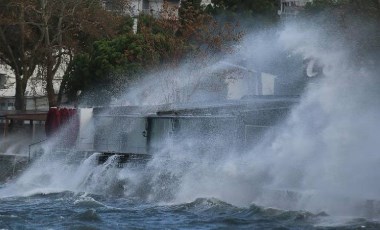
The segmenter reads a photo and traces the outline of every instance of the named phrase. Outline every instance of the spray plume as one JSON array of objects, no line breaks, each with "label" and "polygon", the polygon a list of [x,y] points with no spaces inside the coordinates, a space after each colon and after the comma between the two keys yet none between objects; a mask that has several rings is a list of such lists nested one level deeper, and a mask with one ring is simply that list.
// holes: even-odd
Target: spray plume
[{"label": "spray plume", "polygon": [[[179,142],[174,143],[169,139],[163,142],[161,148],[145,168],[127,168],[116,170],[112,168],[112,159],[104,165],[95,165],[96,155],[75,164],[69,164],[67,159],[76,158],[72,155],[53,157],[57,154],[48,154],[36,162],[14,182],[0,190],[0,196],[19,195],[27,195],[37,192],[52,192],[67,191],[109,194],[116,190],[131,198],[146,199],[150,201],[188,202],[200,197],[214,197],[236,205],[248,206],[253,202],[267,206],[295,209],[305,209],[313,211],[326,211],[330,213],[354,213],[355,206],[341,207],[346,198],[363,199],[379,199],[380,187],[376,182],[380,180],[380,173],[378,165],[380,161],[378,136],[380,124],[378,73],[376,68],[368,67],[365,61],[360,65],[353,65],[351,50],[320,27],[289,24],[280,29],[264,33],[248,35],[238,51],[234,54],[212,63],[205,68],[194,70],[191,65],[185,65],[180,68],[163,71],[147,77],[133,85],[119,100],[126,105],[154,105],[178,101],[188,101],[193,95],[194,89],[212,80],[206,77],[228,68],[228,63],[236,63],[243,60],[255,70],[276,71],[277,75],[284,72],[296,75],[300,73],[291,65],[282,65],[278,60],[279,52],[289,58],[316,59],[323,67],[323,78],[315,81],[307,87],[298,104],[284,123],[275,128],[274,134],[265,136],[261,143],[244,152],[232,151],[223,154],[211,148],[199,148],[200,139],[190,135]],[[267,196],[270,192],[262,191],[290,191],[301,195],[298,199],[282,204],[278,200],[276,196]],[[214,99],[214,95],[204,90],[196,99],[200,104]],[[223,138],[216,144],[222,146]]]}]

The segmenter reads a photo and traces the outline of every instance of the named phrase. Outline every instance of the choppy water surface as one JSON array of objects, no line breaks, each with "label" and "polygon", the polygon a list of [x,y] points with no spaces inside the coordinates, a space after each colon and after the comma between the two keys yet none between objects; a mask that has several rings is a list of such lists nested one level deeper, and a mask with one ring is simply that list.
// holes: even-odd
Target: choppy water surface
[{"label": "choppy water surface", "polygon": [[163,228],[170,229],[233,229],[237,228],[244,229],[362,229],[380,229],[380,223],[360,218],[341,218],[328,216],[326,213],[314,214],[302,211],[286,211],[270,208],[259,207],[253,204],[246,208],[237,207],[213,198],[199,198],[192,202],[179,204],[170,204],[148,203],[123,197],[113,197],[85,194],[75,194],[71,192],[63,192],[51,194],[39,194],[26,197],[10,197],[0,199],[0,228],[5,229],[125,229],[130,228],[135,229],[159,229]]}]

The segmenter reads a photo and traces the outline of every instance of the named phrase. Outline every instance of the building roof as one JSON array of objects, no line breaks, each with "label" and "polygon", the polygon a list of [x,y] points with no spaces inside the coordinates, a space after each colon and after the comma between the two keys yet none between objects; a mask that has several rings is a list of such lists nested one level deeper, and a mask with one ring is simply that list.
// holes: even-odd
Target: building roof
[{"label": "building roof", "polygon": [[291,107],[299,102],[299,96],[248,96],[240,100],[214,101],[198,103],[197,102],[189,103],[180,103],[166,104],[154,106],[126,106],[104,107],[98,107],[93,109],[94,116],[102,116],[106,117],[111,116],[136,117],[157,116],[188,116],[211,115],[213,116],[218,115],[224,116],[229,115],[233,115],[241,112],[255,110],[267,110],[285,108]]}]

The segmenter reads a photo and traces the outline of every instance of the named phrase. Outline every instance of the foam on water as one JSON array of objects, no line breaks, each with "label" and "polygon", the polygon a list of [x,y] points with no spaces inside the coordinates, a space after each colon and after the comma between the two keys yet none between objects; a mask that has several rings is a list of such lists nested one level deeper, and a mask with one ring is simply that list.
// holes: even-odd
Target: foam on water
[{"label": "foam on water", "polygon": [[[338,45],[319,28],[304,27],[296,25],[289,25],[268,38],[268,34],[249,35],[242,45],[241,51],[224,59],[228,62],[232,59],[256,60],[263,56],[266,60],[275,59],[279,48],[286,50],[291,55],[298,55],[304,58],[315,57],[322,65],[324,78],[309,86],[298,105],[292,112],[288,120],[277,127],[275,135],[268,136],[262,143],[245,152],[231,152],[222,155],[212,149],[200,151],[197,147],[197,137],[190,136],[178,143],[167,140],[144,169],[125,168],[119,169],[115,167],[112,157],[103,165],[96,165],[96,154],[73,163],[74,155],[45,154],[35,162],[16,180],[0,189],[0,197],[19,196],[29,196],[35,194],[68,191],[94,194],[123,196],[153,202],[163,202],[178,204],[188,203],[200,198],[216,198],[234,205],[248,207],[253,203],[265,206],[317,212],[325,211],[330,214],[359,215],[356,204],[350,204],[349,200],[380,199],[380,170],[378,166],[380,162],[379,147],[380,108],[378,99],[380,95],[378,72],[364,64],[353,67],[349,49],[342,44]],[[128,103],[142,105],[163,103],[173,101],[176,90],[192,91],[187,86],[202,82],[203,74],[220,70],[222,61],[194,73],[187,65],[177,71],[169,70],[143,80],[127,92],[120,100],[128,99]],[[296,199],[288,199],[283,204],[278,198],[277,191],[287,191],[302,195]],[[155,84],[167,87],[168,94],[162,95],[162,89],[150,90]],[[44,147],[48,149],[55,144],[49,143]],[[89,213],[89,216],[96,218],[96,213]]]},{"label": "foam on water", "polygon": [[88,197],[84,196],[86,197],[81,197],[78,199],[74,201],[74,205],[81,207],[89,208],[104,207],[105,207],[105,205],[91,197]]}]

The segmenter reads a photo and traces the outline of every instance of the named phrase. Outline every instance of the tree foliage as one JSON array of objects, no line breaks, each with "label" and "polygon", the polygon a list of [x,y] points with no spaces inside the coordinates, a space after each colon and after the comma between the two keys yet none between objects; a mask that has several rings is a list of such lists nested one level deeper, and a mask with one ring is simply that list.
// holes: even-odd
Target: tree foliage
[{"label": "tree foliage", "polygon": [[306,8],[306,10],[312,13],[320,13],[321,11],[325,11],[329,9],[334,9],[338,8],[346,10],[350,9],[353,12],[359,13],[359,12],[368,14],[368,13],[373,16],[374,15],[378,14],[380,9],[380,1],[378,0],[314,0],[311,2],[307,3]]},{"label": "tree foliage", "polygon": [[14,73],[16,80],[16,100],[15,105],[16,109],[21,110],[25,108],[24,96],[27,83],[29,79],[33,74],[37,67],[42,69],[41,73],[44,74],[50,106],[55,106],[56,104],[52,81],[59,68],[64,60],[64,56],[71,56],[78,51],[86,48],[90,42],[103,37],[110,37],[114,32],[112,24],[117,24],[114,17],[108,12],[101,8],[100,2],[95,0],[5,0],[0,2],[0,60],[10,66]]},{"label": "tree foliage", "polygon": [[340,39],[349,45],[356,64],[367,61],[380,64],[380,38],[380,0],[314,0],[313,2],[307,5],[305,13],[307,17],[303,18],[306,19],[310,18],[314,20],[322,15],[323,16],[318,19],[320,24],[325,25],[326,29],[333,35]]},{"label": "tree foliage", "polygon": [[279,0],[263,0],[257,1],[235,0],[212,0],[213,5],[208,5],[208,10],[213,14],[226,19],[227,20],[234,20],[238,21],[243,26],[248,28],[257,27],[264,27],[268,25],[272,25],[273,23],[277,22],[278,18],[277,11],[279,8]]},{"label": "tree foliage", "polygon": [[116,94],[118,86],[127,83],[148,70],[153,71],[164,66],[176,66],[188,57],[204,58],[210,54],[214,55],[221,52],[228,52],[228,48],[230,43],[238,41],[242,35],[233,26],[226,24],[220,25],[196,3],[196,5],[189,1],[183,1],[182,9],[178,12],[174,9],[164,6],[159,17],[154,17],[150,15],[140,15],[138,19],[138,32],[135,34],[130,31],[126,32],[111,40],[105,40],[94,42],[91,51],[75,58],[73,64],[65,78],[66,92],[71,100],[75,100],[77,90],[83,90],[90,93],[92,89],[103,89],[104,98],[110,99],[110,96]]},{"label": "tree foliage", "polygon": [[278,1],[274,0],[251,1],[238,0],[213,0],[212,2],[215,6],[216,8],[220,8],[238,13],[249,14],[254,15],[252,16],[259,14],[267,14],[265,13],[271,14],[276,11],[277,11]]}]

